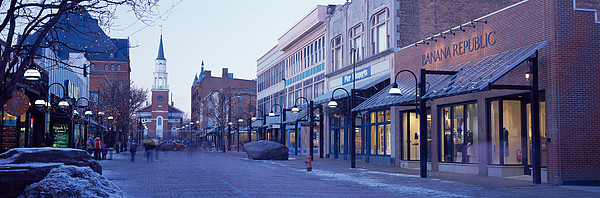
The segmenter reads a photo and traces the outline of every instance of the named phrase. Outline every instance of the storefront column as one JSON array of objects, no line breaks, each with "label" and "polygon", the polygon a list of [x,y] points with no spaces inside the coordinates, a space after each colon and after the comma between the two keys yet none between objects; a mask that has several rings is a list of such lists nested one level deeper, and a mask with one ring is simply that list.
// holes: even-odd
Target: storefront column
[{"label": "storefront column", "polygon": [[541,152],[539,122],[539,102],[538,65],[537,51],[535,57],[531,59],[531,72],[533,73],[532,77],[531,96],[531,110],[532,136],[533,148],[532,152],[533,162],[533,182],[536,184],[541,184]]},{"label": "storefront column", "polygon": [[488,164],[491,164],[491,157],[489,156],[491,148],[490,142],[487,140],[490,139],[488,131],[490,131],[489,127],[490,125],[490,121],[489,117],[490,113],[489,111],[490,109],[485,98],[479,97],[477,101],[478,113],[478,120],[479,123],[478,128],[478,142],[484,143],[486,144],[481,144],[477,148],[478,155],[481,156],[478,161],[479,171],[479,175],[484,176],[488,176]]}]

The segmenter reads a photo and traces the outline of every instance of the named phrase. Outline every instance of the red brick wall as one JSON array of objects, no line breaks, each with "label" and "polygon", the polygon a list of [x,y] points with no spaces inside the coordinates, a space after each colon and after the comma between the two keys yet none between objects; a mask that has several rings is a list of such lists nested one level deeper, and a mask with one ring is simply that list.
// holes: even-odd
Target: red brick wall
[{"label": "red brick wall", "polygon": [[[552,156],[553,162],[552,169],[558,172],[552,175],[554,180],[600,180],[600,123],[600,107],[597,100],[600,89],[599,73],[600,51],[600,24],[594,22],[594,12],[580,11],[573,11],[572,0],[560,0],[556,8],[557,14],[555,42],[555,56],[552,60],[554,66],[549,73],[552,91],[551,100],[557,104],[551,111],[553,115],[550,130],[554,144],[551,149],[556,155]],[[591,7],[600,8],[600,1],[577,0]]]},{"label": "red brick wall", "polygon": [[518,2],[522,0],[420,0],[416,1],[412,0],[396,0],[399,4],[395,17],[399,17],[399,22],[395,30],[400,33],[397,43],[398,47],[402,47],[436,34],[448,29],[454,27],[498,10]]},{"label": "red brick wall", "polygon": [[[487,24],[476,24],[476,28],[465,27],[466,32],[457,32],[455,36],[451,36],[426,45],[411,46],[396,53],[395,70],[409,69],[418,74],[418,70],[422,68],[422,55],[430,51],[494,31],[496,45],[423,66],[428,69],[440,69],[467,61],[481,58],[508,50],[543,41],[549,41],[548,45],[539,51],[540,81],[540,89],[546,90],[547,135],[553,142],[548,144],[548,160],[549,182],[554,183],[571,180],[600,180],[600,143],[600,121],[599,106],[595,99],[600,91],[600,73],[597,69],[600,61],[600,41],[598,37],[600,30],[600,24],[594,23],[594,12],[573,11],[573,0],[531,0],[486,18]],[[439,99],[435,100],[432,105],[435,110],[432,128],[434,170],[437,163],[437,155],[439,134],[437,112],[437,105],[441,105],[475,100],[479,101],[479,116],[480,142],[487,142],[486,98],[511,94],[519,91],[496,90]],[[524,83],[523,72],[529,70],[524,66],[520,66],[501,80],[499,84],[503,82],[514,84]],[[488,155],[489,146],[485,145],[479,151],[481,158]],[[480,168],[480,174],[487,175],[487,168]],[[480,167],[485,167],[488,162],[480,159]]]},{"label": "red brick wall", "polygon": [[206,97],[211,91],[215,90],[219,90],[220,88],[229,86],[232,87],[241,87],[256,88],[256,81],[251,80],[239,79],[232,79],[228,78],[216,77],[211,76],[211,72],[209,70],[205,71],[206,76],[202,83],[197,84],[191,88],[191,120],[195,122],[195,121],[199,120],[199,104],[202,98]]},{"label": "red brick wall", "polygon": [[[110,61],[94,60],[90,60],[91,64],[95,64],[94,68],[90,68],[90,73],[96,75],[105,75],[109,82],[117,82],[122,81],[125,87],[129,87],[130,79],[130,73],[131,71],[129,67],[129,63],[126,61]],[[90,82],[90,92],[99,89],[97,88],[103,89],[100,87],[105,86],[101,83],[97,84],[97,82]],[[110,65],[115,65],[115,71],[110,70]],[[117,65],[121,65],[121,70],[119,71],[116,70]],[[108,70],[105,70],[104,65],[106,64],[109,66]]]}]

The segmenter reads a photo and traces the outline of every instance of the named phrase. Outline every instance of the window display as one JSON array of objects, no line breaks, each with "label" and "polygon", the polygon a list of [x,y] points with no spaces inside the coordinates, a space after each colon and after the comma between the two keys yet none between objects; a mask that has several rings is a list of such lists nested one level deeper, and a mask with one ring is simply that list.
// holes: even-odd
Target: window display
[{"label": "window display", "polygon": [[439,159],[444,162],[471,163],[478,163],[477,150],[478,125],[477,104],[472,104],[457,105],[449,107],[445,107],[441,109],[442,117],[441,116],[443,126],[441,131],[442,143],[441,147],[442,151],[442,157]]}]

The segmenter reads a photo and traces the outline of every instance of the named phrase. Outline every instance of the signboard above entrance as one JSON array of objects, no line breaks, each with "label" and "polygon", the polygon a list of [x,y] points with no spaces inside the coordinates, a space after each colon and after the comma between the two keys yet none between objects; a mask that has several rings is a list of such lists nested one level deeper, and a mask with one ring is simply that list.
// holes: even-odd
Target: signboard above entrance
[{"label": "signboard above entrance", "polygon": [[[357,81],[371,76],[371,67],[367,67],[356,71],[356,79]],[[353,80],[353,76],[351,72],[350,74],[344,75],[342,78],[342,84],[344,85],[352,82]]]},{"label": "signboard above entrance", "polygon": [[423,66],[458,56],[469,53],[492,46],[496,44],[495,31],[490,31],[490,32],[471,38],[465,40],[435,49],[422,55],[422,66]]}]

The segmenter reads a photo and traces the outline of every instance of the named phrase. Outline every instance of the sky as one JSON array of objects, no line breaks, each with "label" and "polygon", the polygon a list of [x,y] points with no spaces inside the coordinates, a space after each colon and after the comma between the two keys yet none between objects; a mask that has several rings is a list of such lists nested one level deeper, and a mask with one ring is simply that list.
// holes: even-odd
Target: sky
[{"label": "sky", "polygon": [[147,25],[136,20],[132,13],[124,9],[120,9],[107,34],[113,38],[129,38],[131,47],[130,52],[131,78],[134,85],[149,90],[148,97],[151,96],[154,62],[157,56],[160,36],[162,33],[165,56],[167,60],[168,82],[174,105],[189,115],[190,111],[191,87],[195,75],[201,71],[201,62],[204,61],[205,69],[211,70],[213,76],[221,76],[221,68],[228,67],[230,73],[234,73],[234,78],[249,79],[255,79],[257,61],[260,57],[277,44],[277,39],[318,5],[343,4],[347,0],[161,0],[158,9],[161,14],[153,24]]}]

